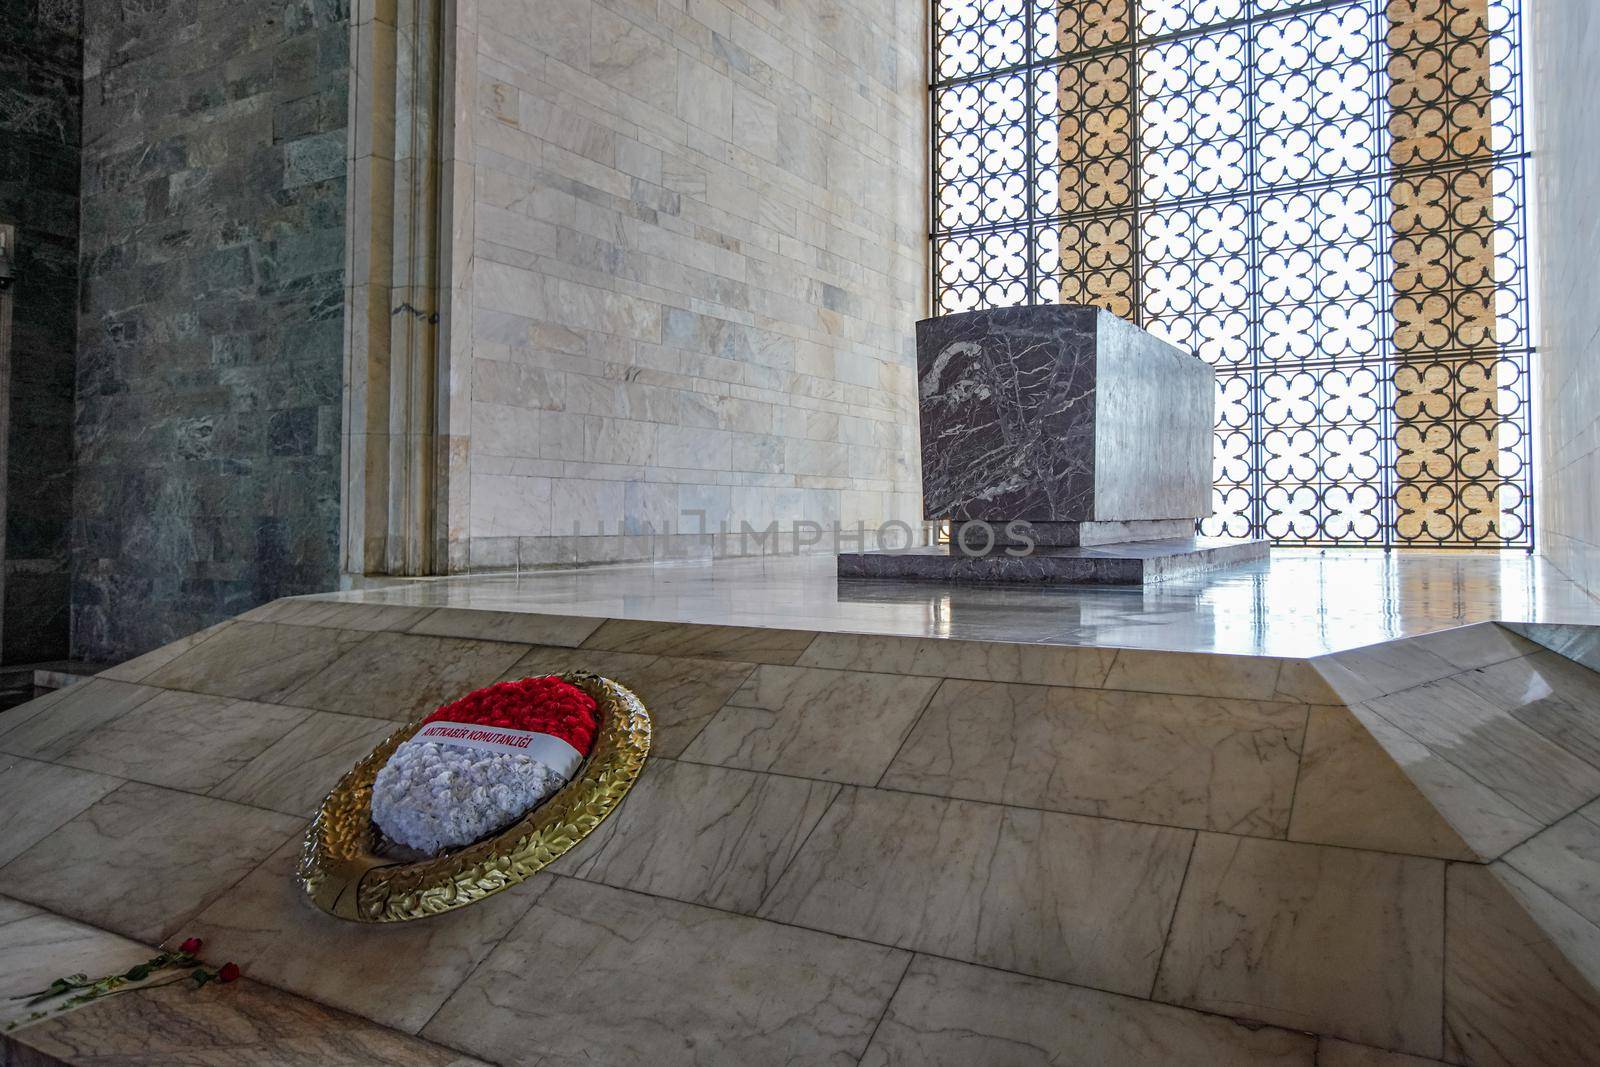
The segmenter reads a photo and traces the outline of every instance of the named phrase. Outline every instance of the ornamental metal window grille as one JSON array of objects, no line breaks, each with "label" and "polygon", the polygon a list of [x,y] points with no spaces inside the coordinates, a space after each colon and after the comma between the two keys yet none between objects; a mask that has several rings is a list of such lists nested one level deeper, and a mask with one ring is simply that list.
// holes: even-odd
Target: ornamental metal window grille
[{"label": "ornamental metal window grille", "polygon": [[1532,547],[1530,372],[1524,224],[1527,148],[1523,134],[1521,16],[1517,0],[932,0],[932,262],[935,314],[1028,303],[1093,303],[1126,317],[1215,365],[1218,381],[1214,515],[1202,524],[1204,533],[1265,536],[1283,544]]}]

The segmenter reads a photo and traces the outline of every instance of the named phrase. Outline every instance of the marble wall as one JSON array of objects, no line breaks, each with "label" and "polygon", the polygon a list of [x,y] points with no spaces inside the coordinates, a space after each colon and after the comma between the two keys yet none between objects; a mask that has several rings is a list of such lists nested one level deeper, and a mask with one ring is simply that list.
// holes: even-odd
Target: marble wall
[{"label": "marble wall", "polygon": [[346,0],[302,0],[258,5],[226,0],[94,1],[85,10],[81,265],[72,584],[73,654],[91,660],[120,660],[280,595],[331,588],[338,578],[339,456],[349,16]]},{"label": "marble wall", "polygon": [[9,424],[5,432],[3,508],[4,534],[3,620],[0,624],[0,659],[12,664],[64,658],[68,649],[68,533],[71,506],[72,406],[77,284],[81,15],[79,0],[0,0],[0,181],[0,222],[17,226],[14,254],[19,279],[5,299],[12,301],[12,344],[8,368]]},{"label": "marble wall", "polygon": [[1532,5],[1533,49],[1530,78],[1531,112],[1538,127],[1536,147],[1538,287],[1538,378],[1542,403],[1538,428],[1538,536],[1546,556],[1591,593],[1600,594],[1600,439],[1600,276],[1595,267],[1600,229],[1600,77],[1592,58],[1600,48],[1600,9],[1590,0],[1542,0]]},{"label": "marble wall", "polygon": [[451,565],[493,567],[711,551],[705,537],[621,541],[616,531],[701,529],[683,510],[704,511],[707,529],[721,524],[919,518],[913,324],[926,311],[925,9],[891,0],[779,5],[768,0],[486,0],[463,7],[457,54],[457,188],[472,193],[457,209],[451,365]]}]

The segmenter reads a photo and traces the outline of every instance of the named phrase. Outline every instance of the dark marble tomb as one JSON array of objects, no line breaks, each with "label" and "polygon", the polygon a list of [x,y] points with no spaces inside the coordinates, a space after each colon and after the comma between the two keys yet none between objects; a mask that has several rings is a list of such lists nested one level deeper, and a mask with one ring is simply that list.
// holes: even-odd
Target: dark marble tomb
[{"label": "dark marble tomb", "polygon": [[[1265,557],[1265,541],[1195,538],[1195,523],[1211,511],[1214,373],[1206,363],[1104,310],[1077,304],[980,310],[925,320],[917,325],[924,517],[950,521],[957,535],[951,546],[912,553],[889,551],[840,554],[840,577],[886,577],[973,581],[1137,584]],[[1023,552],[1014,533],[1018,520],[1027,524]]]}]

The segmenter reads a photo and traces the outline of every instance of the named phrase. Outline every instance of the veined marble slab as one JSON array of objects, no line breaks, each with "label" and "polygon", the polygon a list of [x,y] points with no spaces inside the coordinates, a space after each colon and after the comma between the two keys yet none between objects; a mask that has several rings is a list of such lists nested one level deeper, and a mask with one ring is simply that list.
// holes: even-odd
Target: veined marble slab
[{"label": "veined marble slab", "polygon": [[982,964],[1137,995],[1148,995],[1193,838],[1193,832],[883,791],[852,789],[840,795],[761,908],[763,917]]},{"label": "veined marble slab", "polygon": [[839,791],[839,786],[804,779],[656,759],[648,765],[618,811],[553,867],[554,871],[597,882],[753,915]]},{"label": "veined marble slab", "polygon": [[178,932],[189,919],[230,888],[306,824],[303,820],[211,798],[130,782],[108,794],[0,868],[0,887],[21,900],[152,944]]},{"label": "veined marble slab", "polygon": [[1060,522],[1192,519],[1210,513],[1214,372],[1206,363],[1105,311],[1084,305],[1042,305],[980,310],[924,320],[917,325],[924,515],[933,518]]},{"label": "veined marble slab", "polygon": [[1434,1057],[1441,1054],[1442,955],[1444,938],[1444,863],[1436,860],[1201,833],[1188,871],[1154,992],[1157,999],[1222,1013],[1243,1014],[1271,1023],[1349,1038],[1357,1042]]},{"label": "veined marble slab", "polygon": [[571,879],[561,879],[547,892],[424,1029],[425,1036],[503,1063],[653,1065],[851,1063],[860,1057],[909,960],[905,952]]},{"label": "veined marble slab", "polygon": [[1288,825],[1307,708],[1301,705],[946,680],[883,778],[884,787],[1166,825],[1282,837]]}]

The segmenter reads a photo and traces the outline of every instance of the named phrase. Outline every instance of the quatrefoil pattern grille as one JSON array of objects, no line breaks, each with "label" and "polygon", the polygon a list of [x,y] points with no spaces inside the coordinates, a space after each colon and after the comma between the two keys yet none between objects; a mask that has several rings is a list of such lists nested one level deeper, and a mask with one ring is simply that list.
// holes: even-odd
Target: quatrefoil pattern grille
[{"label": "quatrefoil pattern grille", "polygon": [[1524,210],[1528,155],[1523,133],[1521,19],[1518,0],[934,0],[931,102],[935,313],[1054,301],[1099,304],[1214,364],[1218,377],[1215,514],[1202,524],[1206,533],[1265,536],[1283,544],[1531,548],[1530,340],[1527,333]]}]

